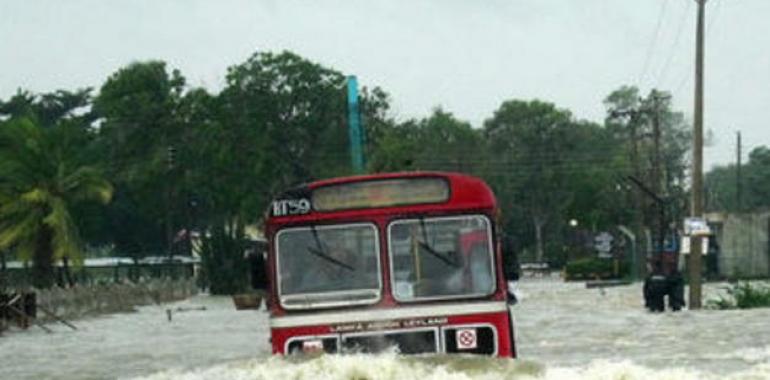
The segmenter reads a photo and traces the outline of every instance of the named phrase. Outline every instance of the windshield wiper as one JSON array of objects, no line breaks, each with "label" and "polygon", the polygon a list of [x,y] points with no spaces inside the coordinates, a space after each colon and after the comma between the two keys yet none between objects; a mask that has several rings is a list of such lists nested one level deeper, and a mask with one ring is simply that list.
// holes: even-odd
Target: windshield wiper
[{"label": "windshield wiper", "polygon": [[313,237],[316,244],[316,248],[310,246],[306,247],[307,251],[327,261],[350,271],[356,270],[350,265],[342,261],[336,259],[332,257],[328,254],[324,248],[324,246],[319,237],[317,232],[316,227],[311,225],[311,232]]},{"label": "windshield wiper", "polygon": [[450,258],[445,255],[453,252],[441,253],[435,250],[432,246],[427,243],[427,234],[424,219],[421,215],[419,219],[421,229],[423,237],[423,241],[418,241],[418,246],[422,248],[429,253],[447,265],[455,268],[459,268],[461,266],[453,260],[449,259]]}]

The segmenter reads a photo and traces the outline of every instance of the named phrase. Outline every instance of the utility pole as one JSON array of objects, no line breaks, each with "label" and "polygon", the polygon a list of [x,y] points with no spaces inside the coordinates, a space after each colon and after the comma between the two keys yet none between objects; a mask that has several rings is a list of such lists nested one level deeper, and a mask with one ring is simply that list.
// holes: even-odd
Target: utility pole
[{"label": "utility pole", "polygon": [[662,167],[661,140],[662,136],[661,115],[663,102],[670,99],[670,95],[653,90],[650,96],[652,103],[652,109],[647,111],[652,115],[653,140],[654,144],[653,171],[653,178],[654,184],[653,188],[658,194],[663,193],[665,180],[663,173]]},{"label": "utility pole", "polygon": [[642,181],[636,177],[632,176],[628,176],[627,179],[635,185],[646,195],[655,202],[658,211],[657,226],[659,228],[657,232],[659,248],[658,254],[663,254],[663,249],[664,238],[666,227],[666,211],[671,201],[671,199],[665,197],[644,185]]},{"label": "utility pole", "polygon": [[[652,107],[651,111],[652,119],[654,149],[652,181],[652,192],[660,196],[663,192],[663,177],[661,167],[662,160],[660,147],[661,143],[661,122],[660,118],[661,106],[661,101],[666,100],[668,97],[660,93],[656,90],[653,90],[650,96],[652,103]],[[657,220],[658,222],[656,227],[658,235],[657,243],[659,252],[663,252],[665,240],[666,223],[665,216],[664,203],[658,202],[659,213]]]},{"label": "utility pole", "polygon": [[[703,79],[704,67],[704,32],[705,6],[706,0],[696,0],[698,7],[697,13],[696,36],[695,88],[694,101],[694,125],[693,144],[692,193],[691,216],[698,218],[703,218],[703,101],[704,83]],[[689,308],[692,310],[701,308],[701,294],[702,240],[700,236],[692,236],[689,258]]]},{"label": "utility pole", "polygon": [[739,131],[737,132],[736,151],[736,208],[739,213],[742,209],[742,177],[741,179],[742,160],[741,162],[742,155],[741,132]]},{"label": "utility pole", "polygon": [[660,141],[661,137],[660,124],[660,108],[659,106],[660,98],[657,91],[653,90],[651,96],[653,103],[652,116],[653,138],[653,155],[654,153],[653,162],[653,189],[657,194],[661,194],[661,168]]},{"label": "utility pole", "polygon": [[[0,294],[3,294],[5,292],[7,284],[7,272],[6,255],[5,250],[0,250]],[[2,326],[0,321],[0,333],[2,330]]]},{"label": "utility pole", "polygon": [[172,209],[171,207],[173,195],[173,182],[171,177],[175,167],[176,148],[172,145],[167,145],[167,168],[165,209],[166,217],[166,233],[167,253],[169,260],[169,266],[173,257],[173,244],[174,236],[172,216]]},{"label": "utility pole", "polygon": [[[631,149],[630,158],[632,165],[633,175],[636,179],[641,177],[641,171],[639,161],[639,139],[643,134],[638,129],[642,120],[641,116],[643,112],[640,107],[632,109],[620,111],[614,111],[612,116],[619,117],[628,117],[628,127],[630,134]],[[632,200],[635,210],[641,211],[642,215],[637,215],[634,219],[633,228],[637,231],[641,231],[641,227],[644,223],[646,212],[646,208],[644,204],[644,199],[632,193]],[[635,269],[640,278],[646,276],[646,268],[645,264],[651,251],[650,248],[644,255],[643,260],[638,260]]]}]

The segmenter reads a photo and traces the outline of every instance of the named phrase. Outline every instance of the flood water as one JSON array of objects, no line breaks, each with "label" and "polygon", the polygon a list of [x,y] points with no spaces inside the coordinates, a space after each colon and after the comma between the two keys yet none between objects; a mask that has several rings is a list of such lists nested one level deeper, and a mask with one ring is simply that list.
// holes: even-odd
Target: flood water
[{"label": "flood water", "polygon": [[[292,359],[271,356],[266,312],[260,311],[235,311],[230,298],[201,296],[174,304],[142,307],[136,312],[74,321],[79,330],[73,331],[62,325],[54,326],[55,332],[50,335],[37,328],[24,332],[13,332],[0,336],[0,379],[100,379],[104,378],[193,379],[496,379],[507,378],[550,379],[770,379],[770,309],[731,311],[709,311],[650,314],[642,308],[641,285],[589,290],[581,283],[565,283],[553,279],[526,279],[521,283],[522,301],[515,306],[520,360],[463,357],[459,356],[403,357],[391,353],[376,355],[328,355],[310,358]],[[707,284],[704,298],[714,297],[721,285]],[[172,321],[168,321],[166,309],[186,309],[172,314]]]}]

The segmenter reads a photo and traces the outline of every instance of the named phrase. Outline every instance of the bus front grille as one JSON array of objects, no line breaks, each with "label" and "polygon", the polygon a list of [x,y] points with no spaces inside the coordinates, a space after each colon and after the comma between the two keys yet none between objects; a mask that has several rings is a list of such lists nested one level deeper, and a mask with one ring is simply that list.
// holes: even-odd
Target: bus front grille
[{"label": "bus front grille", "polygon": [[396,349],[398,353],[405,354],[439,353],[438,344],[438,335],[435,329],[430,330],[406,330],[386,332],[368,333],[345,335],[342,336],[342,346],[345,351],[373,353]]}]

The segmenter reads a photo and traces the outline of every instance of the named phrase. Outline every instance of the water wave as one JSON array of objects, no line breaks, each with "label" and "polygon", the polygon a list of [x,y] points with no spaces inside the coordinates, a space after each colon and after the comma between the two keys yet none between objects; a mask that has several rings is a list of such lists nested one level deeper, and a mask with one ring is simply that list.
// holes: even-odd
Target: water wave
[{"label": "water wave", "polygon": [[405,357],[394,354],[368,355],[358,354],[354,355],[324,355],[308,358],[295,358],[273,357],[236,362],[188,371],[171,370],[136,379],[149,380],[196,380],[211,379],[234,380],[290,380],[324,380],[328,379],[363,380],[496,380],[500,379],[589,380],[645,380],[649,379],[672,380],[708,380],[712,379],[749,380],[770,378],[770,363],[762,363],[744,371],[728,375],[704,373],[695,369],[679,368],[654,369],[635,364],[631,361],[617,361],[595,360],[584,366],[549,368],[538,362],[481,357],[447,356],[415,357]]}]

